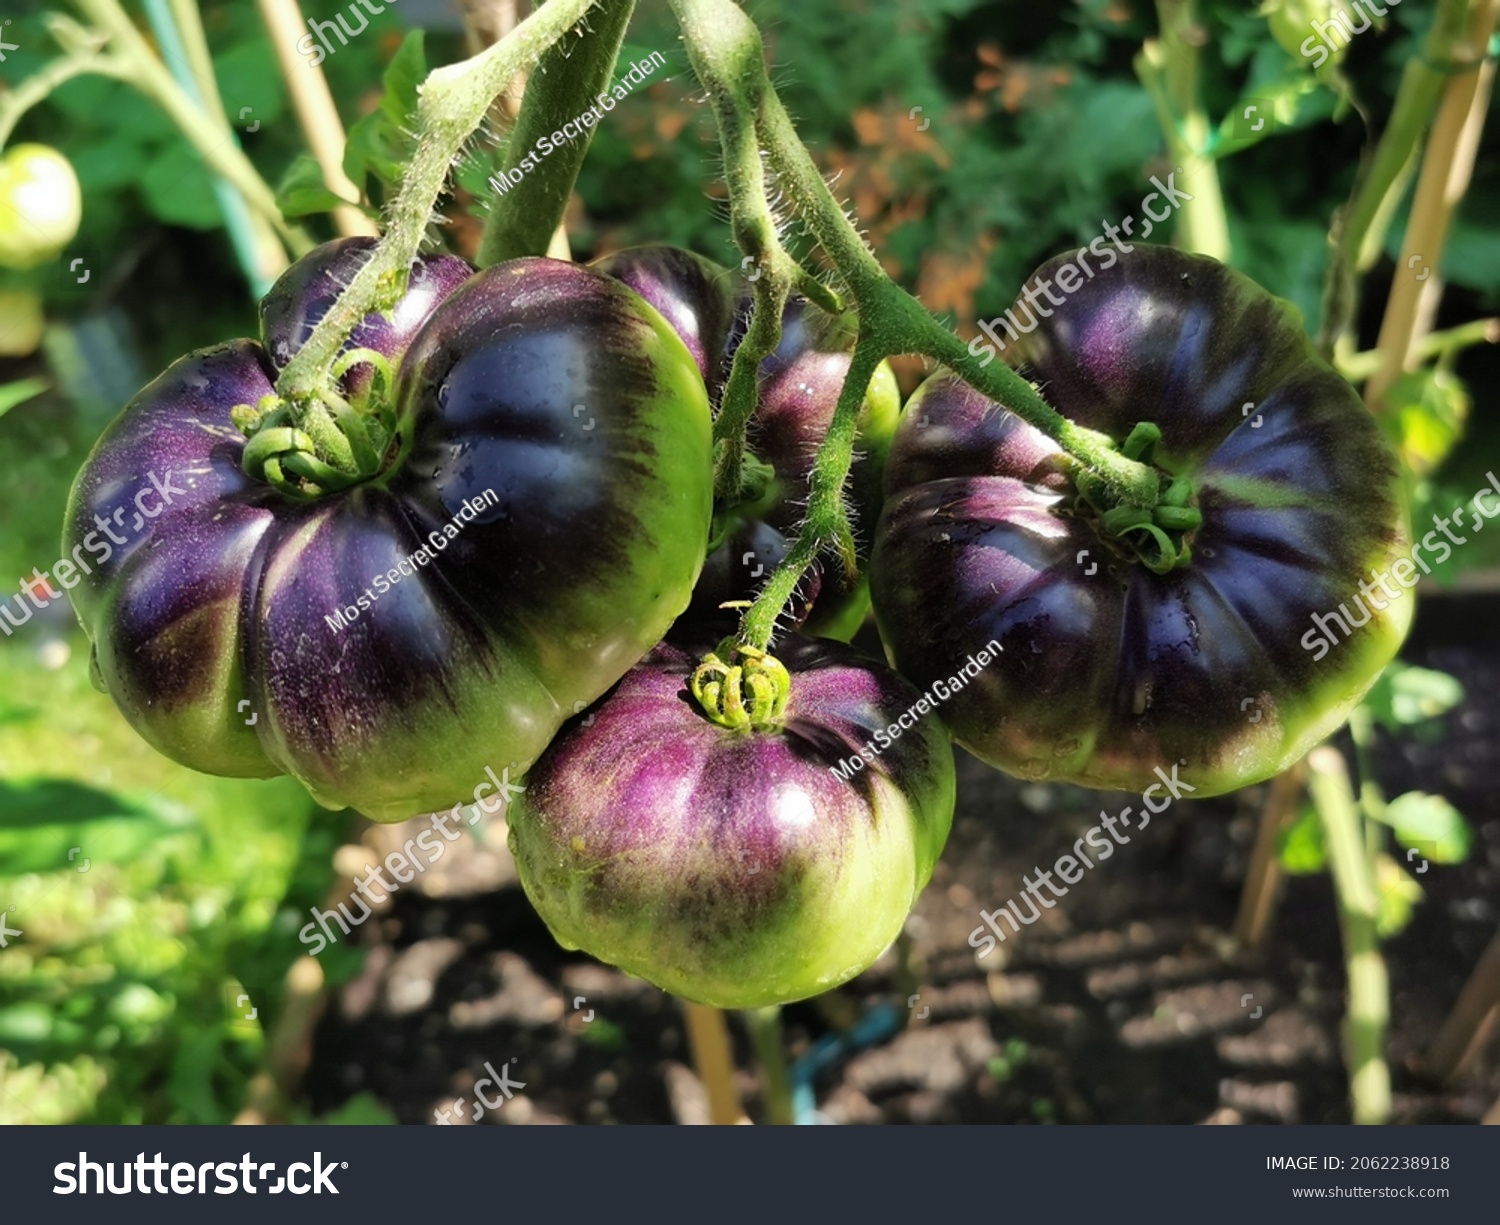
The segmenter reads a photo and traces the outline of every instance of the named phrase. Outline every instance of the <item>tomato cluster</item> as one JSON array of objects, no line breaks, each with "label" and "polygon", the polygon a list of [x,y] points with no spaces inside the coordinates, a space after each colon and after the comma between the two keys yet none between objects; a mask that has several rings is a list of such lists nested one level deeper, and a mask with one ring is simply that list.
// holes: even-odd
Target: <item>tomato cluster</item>
[{"label": "tomato cluster", "polygon": [[[806,997],[863,971],[895,937],[942,850],[954,809],[951,734],[981,758],[1016,774],[1125,788],[1176,762],[1199,796],[1267,777],[1337,725],[1400,642],[1403,609],[1373,618],[1323,661],[1299,647],[1308,617],[1335,606],[1406,543],[1394,464],[1349,386],[1315,356],[1286,307],[1216,263],[1145,245],[1084,287],[1005,354],[1056,406],[1160,476],[1157,506],[1119,505],[1053,441],[946,372],[933,376],[901,414],[893,377],[881,367],[862,406],[849,493],[865,577],[814,568],[788,611],[801,631],[764,652],[714,647],[796,538],[815,456],[851,362],[852,327],[799,299],[787,308],[781,345],[763,364],[747,442],[757,476],[735,500],[714,499],[711,418],[750,316],[750,287],[735,273],[668,247],[627,250],[589,267],[525,258],[479,272],[447,255],[420,260],[400,301],[350,336],[332,402],[372,423],[374,465],[351,479],[308,453],[312,438],[273,407],[275,379],[371,252],[365,240],[323,246],[289,269],[264,303],[261,335],[186,355],[138,395],[103,435],[72,489],[63,549],[72,554],[147,475],[165,473],[183,492],[85,573],[72,598],[93,644],[93,675],[146,740],[177,761],[215,774],[298,777],[320,801],[393,821],[462,803],[489,768],[526,781],[509,819],[525,892],[558,938],[695,1001],[739,1008]],[[864,623],[872,601],[892,668],[840,644]]]}]

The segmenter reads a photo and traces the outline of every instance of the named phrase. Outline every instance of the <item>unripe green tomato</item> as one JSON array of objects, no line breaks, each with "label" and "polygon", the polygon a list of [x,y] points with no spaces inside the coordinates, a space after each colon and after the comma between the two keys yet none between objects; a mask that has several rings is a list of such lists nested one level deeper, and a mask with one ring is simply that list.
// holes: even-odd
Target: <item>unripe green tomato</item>
[{"label": "unripe green tomato", "polygon": [[1291,56],[1316,60],[1312,67],[1320,67],[1330,57],[1335,63],[1343,61],[1352,34],[1349,27],[1349,4],[1344,0],[1271,0],[1260,10],[1268,19],[1271,32],[1278,44]]},{"label": "unripe green tomato", "polygon": [[57,151],[41,144],[22,144],[9,149],[0,161],[0,265],[21,269],[30,268],[54,258],[77,233],[81,215],[81,190],[71,164]]},{"label": "unripe green tomato", "polygon": [[23,291],[0,291],[0,358],[16,358],[28,356],[39,347],[44,331],[44,318],[41,300],[35,293]]}]

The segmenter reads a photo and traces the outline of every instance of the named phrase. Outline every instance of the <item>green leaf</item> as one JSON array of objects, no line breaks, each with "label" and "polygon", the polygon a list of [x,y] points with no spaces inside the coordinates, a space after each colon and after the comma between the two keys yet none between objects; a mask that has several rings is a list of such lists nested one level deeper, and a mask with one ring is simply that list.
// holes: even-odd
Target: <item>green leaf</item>
[{"label": "green leaf", "polygon": [[1464,688],[1457,679],[1443,672],[1404,665],[1398,662],[1388,667],[1369,692],[1364,703],[1375,721],[1393,731],[1440,717],[1464,700]]},{"label": "green leaf", "polygon": [[417,108],[419,87],[428,74],[425,56],[423,31],[417,29],[408,33],[383,75],[384,95],[379,105],[393,124],[404,125]]},{"label": "green leaf", "polygon": [[297,156],[276,190],[276,202],[283,216],[289,220],[310,215],[329,212],[340,206],[353,203],[342,198],[326,186],[318,163],[312,156],[304,153]]},{"label": "green leaf", "polygon": [[357,121],[349,131],[342,165],[351,182],[362,187],[366,196],[371,195],[367,181],[372,175],[391,193],[398,186],[414,147],[412,135],[419,85],[427,75],[422,31],[415,30],[408,34],[383,75],[384,92],[378,108]]},{"label": "green leaf", "polygon": [[1401,795],[1387,805],[1380,819],[1394,830],[1397,841],[1408,850],[1407,862],[1420,863],[1423,858],[1434,862],[1447,864],[1463,862],[1467,858],[1472,842],[1471,832],[1463,817],[1444,797],[1413,791]]},{"label": "green leaf", "polygon": [[1388,855],[1377,855],[1375,868],[1377,899],[1376,929],[1379,937],[1385,939],[1395,935],[1409,924],[1416,904],[1423,899],[1423,891],[1419,883]]},{"label": "green leaf", "polygon": [[1410,467],[1420,476],[1436,469],[1460,438],[1471,408],[1471,398],[1465,383],[1451,372],[1440,368],[1427,368],[1402,375],[1392,387],[1388,401],[1393,410],[1383,414],[1380,419],[1388,435]]},{"label": "green leaf", "polygon": [[142,177],[141,186],[152,213],[163,222],[201,230],[215,229],[222,224],[223,218],[214,191],[211,177],[193,148],[186,141],[180,140],[170,145],[152,160]]},{"label": "green leaf", "polygon": [[1284,870],[1291,875],[1313,875],[1323,870],[1327,863],[1327,855],[1323,834],[1322,824],[1314,807],[1306,804],[1302,809],[1296,821],[1283,830],[1278,840],[1278,857]]},{"label": "green leaf", "polygon": [[50,385],[44,378],[34,377],[0,385],[0,417],[11,409],[47,390]]},{"label": "green leaf", "polygon": [[134,859],[181,825],[181,816],[166,802],[148,798],[130,799],[67,780],[46,779],[25,786],[0,781],[0,862],[6,875],[62,870],[87,871],[92,861],[117,865]]},{"label": "green leaf", "polygon": [[316,1123],[348,1126],[373,1125],[395,1125],[399,1122],[386,1106],[373,1094],[367,1091],[352,1097],[332,1111],[318,1118]]},{"label": "green leaf", "polygon": [[214,73],[228,121],[236,130],[244,130],[258,123],[264,125],[280,118],[284,110],[281,73],[271,44],[262,38],[235,47],[213,58]]}]

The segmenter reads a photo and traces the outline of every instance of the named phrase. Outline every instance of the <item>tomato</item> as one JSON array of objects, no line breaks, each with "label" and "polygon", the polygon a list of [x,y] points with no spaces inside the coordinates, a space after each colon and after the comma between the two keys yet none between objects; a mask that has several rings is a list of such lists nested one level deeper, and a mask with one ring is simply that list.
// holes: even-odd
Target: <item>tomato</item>
[{"label": "tomato", "polygon": [[21,144],[8,149],[0,160],[0,265],[21,269],[30,268],[54,258],[77,233],[81,217],[81,192],[77,178],[68,160],[52,148],[38,144]]},{"label": "tomato", "polygon": [[42,301],[38,295],[24,291],[0,291],[0,357],[25,357],[36,351],[44,335],[45,323]]},{"label": "tomato", "polygon": [[508,814],[511,842],[526,893],[559,942],[587,952],[684,998],[724,1008],[743,1008],[798,1000],[835,987],[869,966],[894,940],[941,853],[954,813],[954,768],[948,735],[904,679],[842,644],[788,637],[776,652],[790,675],[789,699],[776,727],[728,729],[708,719],[687,692],[697,655],[665,644],[630,671],[610,695],[562,733],[534,766]]},{"label": "tomato", "polygon": [[[354,487],[300,501],[247,474],[233,408],[258,403],[331,295],[368,257],[367,243],[324,246],[290,270],[267,302],[264,344],[242,339],[185,356],[136,397],[101,437],[72,489],[63,550],[84,573],[62,579],[92,640],[95,676],[140,733],[168,757],[205,772],[237,776],[296,775],[324,804],[355,806],[377,820],[396,820],[468,799],[488,767],[520,775],[574,710],[595,699],[647,652],[686,605],[704,555],[712,498],[706,389],[681,340],[640,298],[614,280],[568,263],[525,258],[477,274],[449,256],[421,261],[406,301],[357,329],[354,341],[397,363],[393,396],[398,442],[384,471]],[[345,381],[367,386],[372,363],[358,363]]]},{"label": "tomato", "polygon": [[[797,297],[784,312],[782,342],[760,367],[758,404],[748,431],[748,451],[765,467],[761,482],[734,505],[717,505],[711,551],[688,613],[690,622],[727,634],[737,615],[719,611],[725,602],[750,600],[790,549],[805,510],[813,461],[829,426],[850,363],[855,334],[846,322]],[[717,403],[751,316],[752,292],[745,278],[686,251],[651,246],[628,249],[596,262],[593,267],[628,283],[672,323],[696,358],[713,402]],[[880,507],[884,461],[901,407],[894,373],[882,362],[863,401],[848,490],[858,551],[864,557]],[[863,572],[852,586],[818,566],[811,567],[791,611],[791,620],[817,636],[845,639],[853,635],[869,613],[868,581]]]},{"label": "tomato", "polygon": [[[1100,507],[1088,481],[1073,479],[1054,442],[944,372],[927,381],[909,403],[887,466],[887,504],[878,530],[871,574],[877,622],[894,665],[918,686],[948,675],[970,651],[992,639],[1001,643],[1001,657],[946,702],[941,712],[959,741],[981,758],[1013,774],[1128,790],[1151,783],[1155,766],[1179,763],[1201,798],[1255,782],[1286,768],[1340,725],[1396,651],[1410,622],[1413,599],[1398,586],[1370,595],[1372,579],[1402,565],[1411,550],[1397,464],[1357,394],[1310,346],[1295,311],[1240,274],[1206,258],[1140,244],[1085,279],[1061,257],[1042,266],[1031,285],[1081,283],[1055,307],[1037,295],[1035,312],[1020,300],[1007,317],[1006,355],[1064,416],[1138,450],[1159,472],[1164,504],[1145,516]],[[1175,569],[1165,567],[1161,543],[1178,535]],[[1160,428],[1154,447],[1142,421]]]}]

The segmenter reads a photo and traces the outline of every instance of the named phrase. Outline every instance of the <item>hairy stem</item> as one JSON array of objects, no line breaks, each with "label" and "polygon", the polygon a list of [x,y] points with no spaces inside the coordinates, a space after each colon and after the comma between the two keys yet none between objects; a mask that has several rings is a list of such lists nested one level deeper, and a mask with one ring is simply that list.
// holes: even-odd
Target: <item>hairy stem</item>
[{"label": "hairy stem", "polygon": [[854,573],[854,560],[843,491],[852,461],[859,414],[870,380],[884,355],[861,335],[825,440],[817,455],[811,477],[808,510],[795,543],[743,617],[740,630],[741,642],[766,651],[775,631],[776,620],[791,599],[804,574],[826,544],[838,544],[847,573]]},{"label": "hairy stem", "polygon": [[[1055,411],[1028,382],[1003,362],[979,361],[957,336],[932,317],[921,303],[890,280],[829,189],[767,77],[760,32],[732,0],[673,0],[693,66],[718,111],[727,114],[724,147],[737,239],[764,250],[763,277],[795,278],[797,270],[779,262],[773,227],[768,227],[761,153],[785,199],[837,271],[858,309],[860,337],[831,429],[816,461],[808,513],[796,543],[741,622],[741,641],[760,650],[767,646],[782,608],[825,543],[838,544],[849,573],[853,572],[852,540],[841,496],[850,463],[859,407],[875,368],[884,357],[915,352],[946,364],[979,391],[1057,441],[1079,467],[1095,472],[1106,489],[1123,505],[1154,506],[1160,484],[1154,470],[1119,453],[1111,439],[1073,424]],[[752,382],[748,368],[729,403],[732,415],[719,434],[728,438],[740,427]],[[754,128],[756,166],[751,167],[747,128]],[[765,293],[775,285],[762,288],[756,313],[775,301]],[[757,339],[758,346],[774,333],[768,319]],[[726,485],[735,478],[721,471]],[[749,368],[755,350],[743,362]]]},{"label": "hairy stem", "polygon": [[518,169],[525,177],[496,197],[487,219],[477,259],[481,267],[524,256],[544,255],[566,209],[577,175],[591,144],[594,127],[584,127],[580,135],[527,168],[520,163],[529,156],[539,138],[560,131],[564,125],[589,112],[600,95],[607,92],[636,0],[600,0],[591,31],[574,45],[559,41],[546,51],[528,81],[498,175],[502,181]]},{"label": "hairy stem", "polygon": [[418,146],[390,210],[389,227],[374,252],[283,371],[277,386],[296,419],[331,386],[330,368],[345,340],[368,313],[391,308],[400,299],[452,164],[467,139],[480,126],[492,102],[522,68],[531,63],[582,19],[595,0],[549,0],[502,40],[471,59],[434,70],[421,87],[416,116]]}]

